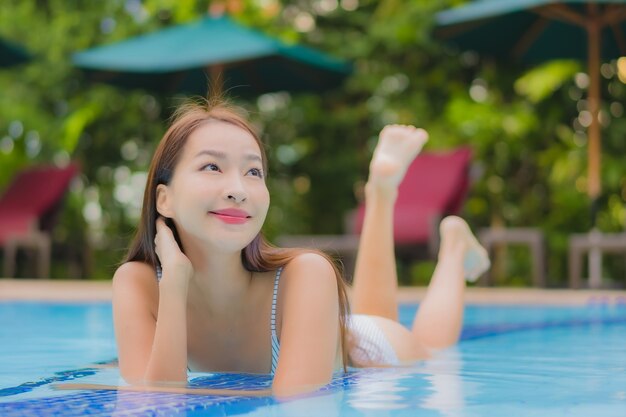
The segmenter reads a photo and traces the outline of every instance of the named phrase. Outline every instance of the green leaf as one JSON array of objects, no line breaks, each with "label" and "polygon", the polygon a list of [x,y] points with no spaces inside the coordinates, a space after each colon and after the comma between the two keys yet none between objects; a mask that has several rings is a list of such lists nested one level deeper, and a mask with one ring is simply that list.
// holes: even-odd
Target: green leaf
[{"label": "green leaf", "polygon": [[514,86],[517,93],[528,98],[532,103],[537,103],[552,95],[556,91],[566,82],[572,78],[575,74],[581,70],[581,66],[579,62],[568,60],[557,60],[535,67],[527,72],[516,81]]},{"label": "green leaf", "polygon": [[72,154],[78,143],[80,137],[88,125],[99,117],[102,113],[102,106],[97,103],[93,102],[88,104],[87,104],[75,111],[67,117],[63,127],[62,141],[61,146],[64,150],[71,154]]}]

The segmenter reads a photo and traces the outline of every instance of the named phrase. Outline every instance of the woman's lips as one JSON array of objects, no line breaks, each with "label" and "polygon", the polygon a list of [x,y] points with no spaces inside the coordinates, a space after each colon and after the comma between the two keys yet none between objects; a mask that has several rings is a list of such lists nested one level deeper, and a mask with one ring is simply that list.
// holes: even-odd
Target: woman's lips
[{"label": "woman's lips", "polygon": [[242,224],[247,222],[250,217],[246,211],[235,209],[226,209],[222,210],[211,211],[210,213],[225,223],[230,224]]}]

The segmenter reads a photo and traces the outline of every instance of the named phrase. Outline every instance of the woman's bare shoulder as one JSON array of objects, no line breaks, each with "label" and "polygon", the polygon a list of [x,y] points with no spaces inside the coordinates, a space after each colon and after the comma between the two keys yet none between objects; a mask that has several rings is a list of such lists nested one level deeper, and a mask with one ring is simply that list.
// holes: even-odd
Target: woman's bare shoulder
[{"label": "woman's bare shoulder", "polygon": [[312,252],[304,252],[299,254],[292,259],[285,265],[284,270],[288,275],[297,275],[301,272],[305,272],[328,273],[334,276],[334,270],[329,260],[325,257],[318,253]]},{"label": "woman's bare shoulder", "polygon": [[134,261],[124,263],[117,268],[113,278],[113,301],[114,309],[125,314],[137,314],[142,311],[149,313],[156,320],[159,298],[159,289],[156,271],[148,264],[141,262]]},{"label": "woman's bare shoulder", "polygon": [[292,287],[301,289],[303,291],[325,291],[336,292],[337,283],[334,270],[330,260],[320,254],[313,252],[303,252],[292,259],[284,268],[283,276],[285,277],[286,287]]},{"label": "woman's bare shoulder", "polygon": [[158,288],[158,284],[156,272],[152,266],[146,263],[138,261],[131,261],[123,264],[118,267],[113,278],[113,287],[120,289],[122,288],[127,289],[140,287],[143,288],[149,287]]}]

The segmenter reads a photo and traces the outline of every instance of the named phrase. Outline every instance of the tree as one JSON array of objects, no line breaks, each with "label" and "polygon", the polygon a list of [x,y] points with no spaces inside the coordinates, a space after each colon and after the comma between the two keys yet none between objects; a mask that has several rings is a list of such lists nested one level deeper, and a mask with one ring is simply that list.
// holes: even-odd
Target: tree
[{"label": "tree", "polygon": [[[263,132],[271,163],[268,181],[273,200],[265,230],[271,238],[280,233],[342,233],[344,214],[357,205],[377,133],[388,123],[408,123],[426,127],[432,136],[428,147],[441,149],[469,143],[474,150],[476,179],[463,214],[475,228],[500,224],[541,227],[549,236],[551,284],[564,284],[567,234],[589,230],[589,219],[585,193],[584,76],[579,65],[566,62],[551,63],[531,70],[466,53],[459,54],[432,38],[434,13],[461,1],[430,2],[415,0],[268,1],[232,0],[225,5],[233,18],[287,40],[301,42],[354,62],[355,72],[340,89],[322,94],[271,93],[250,101],[234,99],[249,110]],[[88,82],[69,62],[70,53],[152,30],[162,26],[193,20],[206,12],[209,2],[202,0],[153,0],[116,2],[7,0],[0,11],[0,35],[20,40],[38,56],[32,64],[0,72],[0,181],[7,182],[12,174],[26,164],[74,159],[80,161],[84,174],[73,188],[54,240],[61,259],[76,258],[76,262],[58,262],[53,275],[63,277],[82,275],[92,278],[109,278],[123,254],[135,226],[150,155],[164,131],[167,118],[180,97],[159,97],[140,91],[126,91]],[[624,158],[623,83],[618,79],[615,62],[603,68],[607,97],[603,120],[611,125],[604,135],[605,204],[598,221],[602,231],[622,230],[626,224]],[[517,252],[505,273],[509,282],[528,283],[528,256]],[[611,276],[625,275],[623,264],[608,265]]]}]

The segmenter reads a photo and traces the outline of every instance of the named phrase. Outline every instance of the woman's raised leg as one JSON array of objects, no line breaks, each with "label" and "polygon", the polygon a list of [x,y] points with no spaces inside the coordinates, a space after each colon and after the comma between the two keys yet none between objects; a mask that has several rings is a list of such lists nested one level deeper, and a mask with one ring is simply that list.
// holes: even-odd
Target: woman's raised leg
[{"label": "woman's raised leg", "polygon": [[445,348],[456,343],[460,335],[463,317],[465,280],[472,281],[476,279],[489,268],[490,264],[487,252],[477,241],[466,222],[461,218],[454,216],[444,218],[440,225],[441,242],[436,269],[431,279],[426,295],[419,308],[412,327],[412,333],[417,343],[421,346],[433,349]]},{"label": "woman's raised leg", "polygon": [[428,138],[426,131],[410,126],[392,125],[386,127],[381,131],[378,144],[373,154],[368,181],[365,187],[366,209],[356,262],[351,303],[353,312],[359,314],[375,315],[396,320],[398,316],[396,296],[397,288],[397,278],[393,234],[393,212],[399,186],[409,166]]}]

